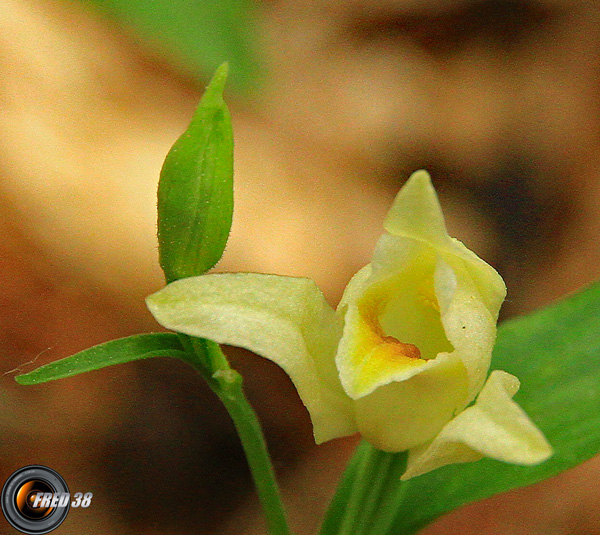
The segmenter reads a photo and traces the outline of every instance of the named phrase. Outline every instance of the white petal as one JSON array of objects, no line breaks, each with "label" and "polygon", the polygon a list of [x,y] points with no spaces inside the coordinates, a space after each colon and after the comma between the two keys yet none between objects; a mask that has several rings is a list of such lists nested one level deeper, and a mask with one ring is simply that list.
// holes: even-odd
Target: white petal
[{"label": "white petal", "polygon": [[496,321],[502,304],[506,296],[506,287],[502,278],[495,269],[466,247],[463,243],[451,237],[451,243],[448,252],[454,256],[462,259],[464,267],[471,277],[473,284],[492,316]]},{"label": "white petal", "polygon": [[440,250],[435,269],[435,290],[445,334],[454,349],[457,356],[464,362],[469,378],[469,389],[467,403],[473,400],[482,387],[487,376],[496,335],[496,324],[498,308],[492,314],[473,277],[467,261],[455,255]]},{"label": "white petal", "polygon": [[368,264],[360,269],[351,279],[345,289],[342,297],[337,308],[337,312],[342,315],[345,313],[347,305],[354,303],[368,285],[368,282],[372,274],[372,268],[371,264]]},{"label": "white petal", "polygon": [[455,414],[456,408],[463,406],[467,393],[467,381],[465,368],[460,360],[451,354],[444,353],[426,363],[426,368],[408,379],[398,382],[394,382],[378,388],[372,393],[354,401],[358,428],[362,436],[375,447],[384,451],[397,452],[404,451],[431,440]]},{"label": "white petal", "polygon": [[465,269],[469,272],[475,286],[493,316],[497,319],[497,314],[506,294],[506,289],[501,277],[493,268],[457,240],[448,236],[443,215],[436,192],[433,187],[428,172],[421,170],[412,174],[397,196],[392,207],[388,213],[384,227],[391,235],[408,237],[424,241],[432,245],[439,251],[444,251],[463,260]]},{"label": "white petal", "polygon": [[413,173],[399,192],[385,220],[384,227],[391,235],[403,236],[425,241],[432,244],[444,242],[449,240],[445,225],[443,214],[429,175],[424,169]]},{"label": "white petal", "polygon": [[249,273],[231,274],[212,274],[178,280],[147,298],[148,307],[158,322],[168,329],[225,344],[246,348],[278,364],[290,376],[310,414],[317,443],[357,432],[350,400],[342,390],[333,357],[341,334],[341,323],[313,281],[308,279]]},{"label": "white petal", "polygon": [[407,470],[402,479],[409,479],[448,464],[475,461],[485,456],[509,463],[524,465],[531,465],[541,463],[552,455],[552,449],[543,435],[520,407],[511,399],[520,386],[517,378],[503,371],[493,371],[473,406],[465,410],[448,423],[430,444],[410,451]]}]

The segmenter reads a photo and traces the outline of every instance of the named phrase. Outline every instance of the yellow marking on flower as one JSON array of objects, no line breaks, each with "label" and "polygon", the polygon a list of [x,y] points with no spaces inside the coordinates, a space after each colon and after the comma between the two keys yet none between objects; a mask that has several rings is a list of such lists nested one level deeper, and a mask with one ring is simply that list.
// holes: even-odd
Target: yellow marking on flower
[{"label": "yellow marking on flower", "polygon": [[386,287],[379,287],[367,292],[359,304],[359,316],[353,354],[356,371],[356,386],[371,384],[381,378],[386,377],[407,369],[424,365],[425,361],[422,357],[420,349],[415,344],[405,343],[392,336],[386,335],[381,326],[379,319],[380,314],[387,304],[389,293]]}]

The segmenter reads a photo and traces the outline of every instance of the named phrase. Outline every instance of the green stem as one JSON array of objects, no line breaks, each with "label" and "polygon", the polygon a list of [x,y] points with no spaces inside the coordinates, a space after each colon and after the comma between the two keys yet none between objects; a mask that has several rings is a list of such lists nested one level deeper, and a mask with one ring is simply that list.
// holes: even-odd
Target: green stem
[{"label": "green stem", "polygon": [[407,483],[400,480],[401,475],[405,472],[408,454],[405,452],[402,453],[388,454],[391,458],[391,463],[387,468],[384,485],[381,490],[377,504],[377,509],[372,514],[372,522],[370,530],[368,531],[369,535],[386,535],[392,532],[394,521],[398,512],[397,505],[402,502],[402,498],[408,488]]},{"label": "green stem", "polygon": [[355,526],[362,512],[362,507],[366,498],[369,494],[372,483],[371,476],[374,463],[376,463],[377,450],[371,448],[361,457],[357,472],[353,484],[352,489],[345,505],[345,511],[340,523],[338,535],[353,535],[355,532]]},{"label": "green stem", "polygon": [[344,473],[321,528],[320,535],[390,535],[397,510],[395,506],[407,486],[399,479],[405,470],[407,456],[406,452],[393,454],[376,449],[363,440],[359,445]]},{"label": "green stem", "polygon": [[263,510],[266,517],[269,531],[272,535],[287,535],[291,533],[287,524],[284,507],[282,502],[271,461],[257,416],[243,394],[240,375],[239,385],[239,395],[232,397],[220,396],[233,421],[241,440],[249,465]]},{"label": "green stem", "polygon": [[387,453],[382,451],[374,450],[371,474],[369,478],[370,483],[368,493],[362,496],[363,499],[360,508],[360,514],[356,521],[352,531],[353,535],[369,535],[374,516],[377,516],[382,499],[383,490],[387,485],[388,479],[390,474],[389,470],[393,460],[393,454]]},{"label": "green stem", "polygon": [[189,363],[205,378],[211,388],[221,400],[233,421],[241,441],[265,516],[270,535],[291,535],[287,522],[284,508],[263,433],[256,414],[246,398],[243,389],[242,376],[230,367],[218,344],[213,342],[180,335],[184,346],[190,355]]}]

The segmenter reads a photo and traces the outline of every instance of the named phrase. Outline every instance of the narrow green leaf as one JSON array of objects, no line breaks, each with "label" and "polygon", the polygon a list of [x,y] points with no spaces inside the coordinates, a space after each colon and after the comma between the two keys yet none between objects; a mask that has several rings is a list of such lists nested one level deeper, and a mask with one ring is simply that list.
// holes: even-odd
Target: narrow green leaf
[{"label": "narrow green leaf", "polygon": [[216,72],[205,92],[188,128],[172,147],[165,160],[161,173],[158,191],[158,222],[159,260],[168,282],[202,274],[216,264],[223,254],[231,226],[233,207],[233,138],[230,114],[222,97],[228,70],[227,64],[223,64]]},{"label": "narrow green leaf", "polygon": [[[465,504],[516,488],[533,484],[582,463],[600,451],[600,338],[600,283],[565,300],[528,316],[512,320],[500,326],[492,368],[505,370],[519,377],[523,386],[515,398],[545,434],[555,450],[555,454],[549,461],[533,467],[519,467],[487,459],[474,463],[448,466],[405,482],[395,481],[394,488],[385,492],[398,496],[394,502],[382,501],[370,527],[369,535],[411,535],[439,516]],[[339,514],[340,504],[348,500],[352,482],[362,477],[358,468],[362,457],[370,455],[368,446],[357,449],[357,459],[353,459],[331,506],[321,535],[338,535],[328,517]],[[402,454],[386,454],[399,459]]]},{"label": "narrow green leaf", "polygon": [[82,351],[76,354],[40,367],[28,373],[16,376],[15,380],[22,385],[32,385],[72,376],[117,364],[154,357],[172,357],[184,360],[189,360],[176,334],[168,333],[153,333],[132,336],[107,342]]}]

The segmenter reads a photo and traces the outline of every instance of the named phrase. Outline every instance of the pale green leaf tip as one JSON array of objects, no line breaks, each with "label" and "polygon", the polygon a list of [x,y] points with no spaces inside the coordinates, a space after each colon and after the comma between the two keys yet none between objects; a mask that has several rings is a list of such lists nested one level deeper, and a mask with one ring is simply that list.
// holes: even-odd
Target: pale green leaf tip
[{"label": "pale green leaf tip", "polygon": [[223,95],[229,71],[229,63],[224,61],[216,70],[204,93],[200,103],[200,108],[208,106],[220,106],[224,104]]},{"label": "pale green leaf tip", "polygon": [[47,382],[45,381],[39,381],[41,380],[35,378],[35,373],[34,375],[31,371],[30,373],[22,374],[14,377],[15,381],[20,385],[28,386],[29,385],[34,385],[43,382]]}]

